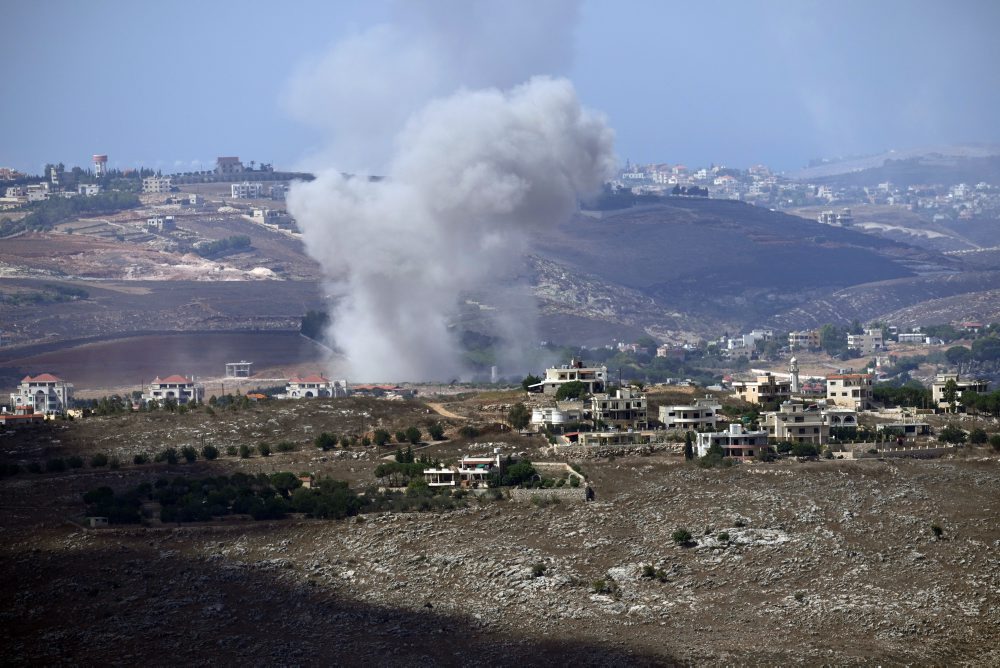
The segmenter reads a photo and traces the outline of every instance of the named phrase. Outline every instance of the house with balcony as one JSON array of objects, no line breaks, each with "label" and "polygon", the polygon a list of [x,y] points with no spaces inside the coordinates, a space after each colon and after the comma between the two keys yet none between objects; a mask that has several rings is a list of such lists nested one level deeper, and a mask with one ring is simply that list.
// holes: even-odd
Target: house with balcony
[{"label": "house with balcony", "polygon": [[25,376],[21,381],[16,391],[10,395],[11,404],[15,412],[20,411],[24,413],[23,409],[30,409],[32,413],[48,415],[64,413],[72,407],[72,401],[73,385],[50,373],[44,373],[34,377]]},{"label": "house with balcony", "polygon": [[764,373],[752,381],[739,381],[732,383],[738,397],[745,401],[759,405],[773,403],[779,404],[791,398],[791,386],[790,381],[780,380],[770,373]]},{"label": "house with balcony", "polygon": [[782,403],[779,410],[765,413],[761,416],[761,424],[767,431],[770,441],[784,441],[796,443],[809,443],[819,446],[829,442],[831,427],[857,428],[857,415],[854,410],[835,406],[807,405],[800,402],[787,401]]},{"label": "house with balcony", "polygon": [[716,427],[718,414],[722,407],[718,400],[706,394],[705,398],[697,398],[692,403],[680,405],[664,405],[659,407],[659,421],[668,429],[687,431],[714,431]]},{"label": "house with balcony", "polygon": [[961,379],[958,373],[938,373],[931,385],[933,403],[940,410],[951,410],[951,403],[945,399],[945,394],[950,380],[955,382],[955,411],[964,412],[961,402],[962,393],[966,392],[987,393],[989,389],[989,380]]},{"label": "house with balcony", "polygon": [[589,401],[591,419],[596,423],[621,428],[644,428],[647,424],[647,404],[646,395],[631,387],[616,390],[614,395],[603,393],[594,394]]},{"label": "house with balcony", "polygon": [[768,444],[768,434],[767,430],[753,431],[746,430],[742,424],[734,423],[729,425],[729,430],[714,432],[702,432],[697,434],[696,451],[698,456],[705,456],[713,445],[718,445],[722,448],[724,457],[737,459],[743,461],[752,459],[764,453],[772,451],[772,447]]},{"label": "house with balcony", "polygon": [[348,396],[347,380],[332,380],[320,374],[313,374],[302,377],[294,377],[288,380],[285,393],[288,398],[298,399],[303,398],[323,398],[344,397]]},{"label": "house with balcony", "polygon": [[584,367],[583,362],[573,359],[570,364],[555,368],[546,368],[545,377],[541,382],[529,386],[529,391],[541,392],[547,395],[555,395],[561,386],[573,382],[582,382],[586,387],[586,391],[590,394],[601,392],[605,389],[607,382],[607,366],[593,367]]},{"label": "house with balcony", "polygon": [[827,375],[827,402],[858,411],[864,411],[872,408],[873,390],[873,376],[869,374],[848,373]]},{"label": "house with balcony", "polygon": [[143,402],[155,401],[161,403],[167,400],[174,400],[179,406],[191,403],[202,403],[204,399],[204,386],[197,384],[192,380],[180,375],[172,375],[165,378],[156,377],[149,385],[142,397]]}]

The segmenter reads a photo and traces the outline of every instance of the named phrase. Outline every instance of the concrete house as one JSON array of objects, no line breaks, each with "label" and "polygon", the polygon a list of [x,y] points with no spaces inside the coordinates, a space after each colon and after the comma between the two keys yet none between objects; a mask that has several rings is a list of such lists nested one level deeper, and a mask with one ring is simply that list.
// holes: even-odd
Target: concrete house
[{"label": "concrete house", "polygon": [[529,387],[529,391],[540,392],[549,395],[555,395],[560,387],[567,383],[579,381],[585,385],[588,393],[602,392],[607,385],[607,367],[585,367],[581,361],[572,360],[570,364],[555,368],[546,369],[545,378],[540,382]]},{"label": "concrete house", "polygon": [[722,407],[718,400],[710,396],[696,399],[691,404],[663,406],[659,406],[659,421],[664,424],[666,429],[674,429],[686,431],[697,431],[714,430],[717,423],[717,416]]},{"label": "concrete house", "polygon": [[755,431],[748,431],[740,424],[729,424],[729,430],[717,432],[704,432],[697,434],[696,451],[698,456],[705,456],[713,444],[718,444],[722,448],[724,456],[744,460],[751,459],[765,452],[770,452],[771,448],[768,444],[768,434],[767,430]]},{"label": "concrete house", "polygon": [[859,411],[869,410],[872,406],[873,378],[872,374],[862,374],[851,373],[847,374],[835,374],[827,376],[827,402]]},{"label": "concrete house", "polygon": [[168,399],[175,400],[179,406],[194,402],[200,403],[204,402],[204,387],[180,375],[172,375],[165,378],[156,377],[150,384],[147,390],[143,395],[143,402],[156,401],[160,403]]},{"label": "concrete house", "polygon": [[750,403],[763,404],[774,402],[780,403],[791,399],[791,386],[790,381],[781,381],[768,372],[756,377],[755,381],[742,381],[734,382],[733,386],[739,398]]},{"label": "concrete house", "polygon": [[73,385],[52,374],[44,373],[34,377],[26,376],[22,379],[17,391],[10,395],[12,406],[16,412],[20,409],[29,409],[34,413],[47,415],[65,412],[71,408],[72,402]]},{"label": "concrete house", "polygon": [[348,395],[346,380],[331,380],[320,374],[313,374],[303,377],[294,377],[289,380],[286,386],[286,395],[290,398],[343,397]]},{"label": "concrete house", "polygon": [[606,393],[594,394],[590,400],[590,408],[591,418],[596,422],[602,422],[607,425],[628,428],[644,428],[647,424],[647,401],[645,395],[632,388],[617,389],[613,396]]},{"label": "concrete house", "polygon": [[964,409],[961,404],[961,397],[963,393],[969,391],[979,393],[987,393],[989,386],[989,381],[983,380],[968,379],[962,380],[958,373],[939,373],[931,385],[933,404],[940,410],[950,410],[950,403],[944,399],[945,389],[948,381],[954,381],[956,385],[956,410],[963,411]]}]

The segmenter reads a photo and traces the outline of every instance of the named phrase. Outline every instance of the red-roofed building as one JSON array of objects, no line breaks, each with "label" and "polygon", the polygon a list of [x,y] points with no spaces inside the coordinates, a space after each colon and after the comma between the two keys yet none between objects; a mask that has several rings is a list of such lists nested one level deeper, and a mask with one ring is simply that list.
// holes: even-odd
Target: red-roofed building
[{"label": "red-roofed building", "polygon": [[286,395],[290,398],[343,397],[348,396],[348,389],[346,380],[333,381],[320,374],[313,374],[302,377],[294,377],[289,380],[286,387]]},{"label": "red-roofed building", "polygon": [[50,373],[44,373],[35,377],[27,376],[23,378],[17,391],[10,395],[12,405],[16,411],[20,408],[30,408],[33,413],[46,414],[64,413],[72,406],[72,397],[73,385]]},{"label": "red-roofed building", "polygon": [[155,401],[159,403],[169,399],[176,401],[178,405],[182,405],[194,402],[200,403],[204,402],[204,387],[183,376],[174,374],[164,378],[156,377],[150,384],[147,390],[143,395],[143,402]]}]

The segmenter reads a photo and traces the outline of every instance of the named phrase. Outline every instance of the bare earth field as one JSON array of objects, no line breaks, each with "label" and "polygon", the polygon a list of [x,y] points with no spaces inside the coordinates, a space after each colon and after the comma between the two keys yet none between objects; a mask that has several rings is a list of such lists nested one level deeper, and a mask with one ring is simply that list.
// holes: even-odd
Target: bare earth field
[{"label": "bare earth field", "polygon": [[[421,403],[351,399],[262,405],[241,411],[182,415],[148,414],[57,423],[48,431],[0,437],[4,461],[101,451],[117,454],[210,441],[219,444],[287,438],[305,446],[294,453],[165,467],[157,464],[50,474],[22,474],[0,480],[1,574],[7,585],[0,593],[0,638],[8,665],[71,663],[147,664],[452,665],[484,664],[675,665],[996,665],[1000,660],[1000,524],[1000,462],[982,450],[935,461],[781,462],[705,470],[664,454],[580,461],[596,492],[596,501],[539,504],[484,500],[450,512],[368,514],[345,521],[295,520],[84,531],[65,520],[82,513],[81,493],[103,484],[122,489],[163,476],[313,469],[367,487],[380,454],[358,449],[323,453],[305,445],[319,429],[342,433],[443,419]],[[445,459],[498,446],[541,460],[543,440],[496,434],[478,439],[445,441],[428,451]],[[679,526],[691,531],[694,543],[684,548],[670,538]],[[443,404],[462,415],[476,399]],[[642,577],[646,564],[662,570],[661,578]],[[929,530],[934,522],[944,529],[940,541]],[[597,580],[605,581],[605,593],[593,591]],[[449,434],[463,421],[449,419]]]}]

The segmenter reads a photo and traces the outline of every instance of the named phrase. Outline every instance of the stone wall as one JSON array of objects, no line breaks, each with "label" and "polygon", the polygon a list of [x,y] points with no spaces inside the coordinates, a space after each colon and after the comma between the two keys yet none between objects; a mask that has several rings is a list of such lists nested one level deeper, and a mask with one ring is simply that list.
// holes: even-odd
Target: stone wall
[{"label": "stone wall", "polygon": [[505,492],[511,501],[523,503],[549,503],[557,500],[562,503],[583,503],[586,499],[586,489],[584,485],[577,488],[570,487],[541,489],[513,488]]}]

